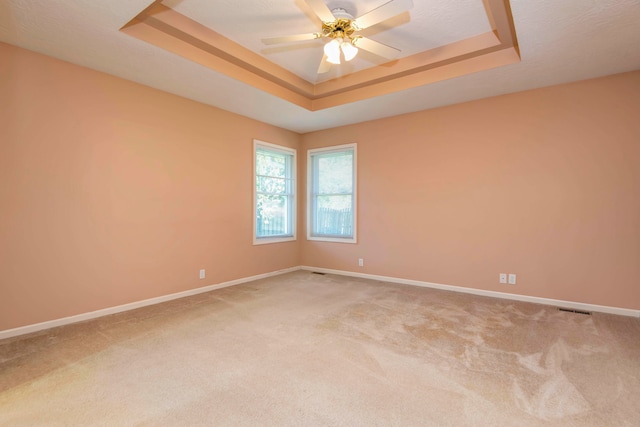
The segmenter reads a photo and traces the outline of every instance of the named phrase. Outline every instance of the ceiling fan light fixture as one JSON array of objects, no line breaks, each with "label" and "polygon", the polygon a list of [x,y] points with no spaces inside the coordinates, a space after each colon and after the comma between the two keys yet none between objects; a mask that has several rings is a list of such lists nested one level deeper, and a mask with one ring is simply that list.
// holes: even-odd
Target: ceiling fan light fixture
[{"label": "ceiling fan light fixture", "polygon": [[336,39],[332,39],[329,43],[325,44],[324,48],[324,52],[327,57],[327,61],[331,63],[336,65],[340,64],[340,54],[341,42]]},{"label": "ceiling fan light fixture", "polygon": [[343,41],[341,45],[341,49],[344,55],[346,61],[348,61],[352,60],[356,56],[358,52],[358,48],[355,46],[349,41]]},{"label": "ceiling fan light fixture", "polygon": [[389,61],[396,59],[401,51],[361,35],[354,34],[358,31],[371,27],[409,10],[413,5],[413,0],[389,0],[384,4],[354,19],[352,15],[345,9],[341,7],[329,9],[324,0],[298,0],[307,3],[314,13],[322,22],[322,28],[320,32],[262,39],[263,43],[268,45],[272,44],[311,40],[322,38],[330,39],[323,46],[324,54],[318,70],[318,74],[326,73],[330,68],[330,64],[341,65],[341,58],[346,62],[353,60],[361,49]]}]

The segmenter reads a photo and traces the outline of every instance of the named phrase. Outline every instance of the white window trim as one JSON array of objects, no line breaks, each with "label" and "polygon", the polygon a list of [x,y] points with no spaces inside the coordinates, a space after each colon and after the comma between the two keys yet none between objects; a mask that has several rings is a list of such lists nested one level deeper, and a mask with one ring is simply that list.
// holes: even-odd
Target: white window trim
[{"label": "white window trim", "polygon": [[[259,245],[295,241],[297,238],[297,150],[289,147],[278,145],[255,139],[253,141],[253,171],[252,190],[253,200],[252,205],[253,209],[252,213],[253,231],[253,245]],[[291,170],[293,181],[293,189],[292,212],[293,219],[291,224],[292,230],[292,236],[274,237],[257,237],[257,227],[256,220],[257,216],[256,193],[256,152],[259,147],[263,147],[270,150],[283,153],[288,155],[292,155],[292,166]]]},{"label": "white window trim", "polygon": [[[347,144],[307,150],[307,197],[306,218],[307,240],[316,241],[357,244],[357,225],[358,221],[357,210],[358,203],[357,194],[357,143]],[[348,149],[353,149],[353,237],[347,238],[326,237],[318,236],[312,236],[312,215],[313,211],[312,194],[312,184],[313,180],[312,173],[312,155],[316,153],[324,153],[344,151]]]}]

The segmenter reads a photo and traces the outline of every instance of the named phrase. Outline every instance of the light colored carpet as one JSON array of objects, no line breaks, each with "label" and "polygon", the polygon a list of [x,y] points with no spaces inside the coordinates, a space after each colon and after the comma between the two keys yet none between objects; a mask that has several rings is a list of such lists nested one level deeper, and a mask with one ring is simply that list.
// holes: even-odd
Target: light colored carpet
[{"label": "light colored carpet", "polygon": [[560,312],[556,308],[380,282],[300,271],[129,312],[0,342],[0,425],[173,425],[492,426],[640,426],[640,319],[595,313],[591,316]]}]

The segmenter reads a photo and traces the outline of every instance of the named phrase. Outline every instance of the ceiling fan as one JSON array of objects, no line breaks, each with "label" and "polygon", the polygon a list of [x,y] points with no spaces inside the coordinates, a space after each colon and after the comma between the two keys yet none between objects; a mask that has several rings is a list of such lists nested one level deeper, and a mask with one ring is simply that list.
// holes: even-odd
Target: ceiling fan
[{"label": "ceiling fan", "polygon": [[332,64],[341,64],[341,54],[347,62],[351,60],[357,55],[359,49],[363,49],[388,60],[393,60],[398,56],[400,50],[375,41],[357,34],[359,31],[377,24],[400,14],[410,9],[413,5],[412,0],[392,0],[369,12],[359,17],[355,18],[343,8],[330,9],[322,0],[304,0],[323,23],[321,32],[268,38],[261,39],[263,44],[268,45],[302,41],[324,38],[331,39],[324,47],[324,54],[318,69],[319,74],[328,72]]}]

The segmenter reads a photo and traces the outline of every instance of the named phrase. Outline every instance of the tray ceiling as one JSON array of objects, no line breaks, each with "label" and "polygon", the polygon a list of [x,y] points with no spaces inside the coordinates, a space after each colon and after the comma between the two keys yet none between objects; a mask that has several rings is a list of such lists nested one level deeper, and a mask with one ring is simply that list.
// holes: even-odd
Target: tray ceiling
[{"label": "tray ceiling", "polygon": [[[317,89],[301,93],[294,87],[285,88],[303,100],[294,102],[252,82],[242,81],[240,73],[228,73],[131,36],[119,30],[154,2],[150,0],[4,0],[0,2],[0,41],[21,47],[162,90],[297,132],[306,132],[386,117],[519,91],[640,69],[640,0],[513,0],[503,3],[510,6],[521,60],[509,64],[462,73],[469,63],[459,62],[460,72],[423,79],[419,72],[414,73],[417,84],[397,79],[385,83],[394,87],[389,92],[385,85],[364,87],[350,95],[345,92],[337,95],[332,106],[301,106],[300,102],[321,103]],[[330,81],[314,80],[320,54],[315,46],[265,49],[258,38],[316,30],[317,21],[302,0],[166,0],[160,4],[218,34],[252,54],[292,75],[304,85],[315,86],[362,73],[367,74],[384,68],[363,58],[350,69],[328,77]],[[414,6],[409,12],[376,27],[367,37],[402,49],[400,64],[415,55],[485,34],[494,26],[486,12],[489,1],[461,0],[452,1],[414,0]],[[352,5],[358,15],[383,4],[385,0],[355,0],[348,2],[325,0],[330,7]],[[354,96],[352,100],[336,98]]]},{"label": "tray ceiling", "polygon": [[[466,8],[447,9],[443,0],[417,1],[418,7],[360,32],[364,36],[401,48],[399,60],[383,61],[363,50],[354,61],[332,66],[329,75],[316,73],[326,39],[266,48],[260,43],[261,37],[278,35],[284,31],[289,34],[312,33],[320,30],[322,24],[304,1],[293,2],[268,0],[263,9],[229,10],[228,5],[192,0],[154,2],[121,29],[128,34],[232,77],[311,111],[325,109],[483,70],[519,62],[517,41],[508,2],[501,0],[465,0]],[[356,17],[385,4],[378,1],[368,5],[343,2],[339,5]],[[426,29],[436,25],[449,10],[449,20],[459,23],[436,35]]]}]

